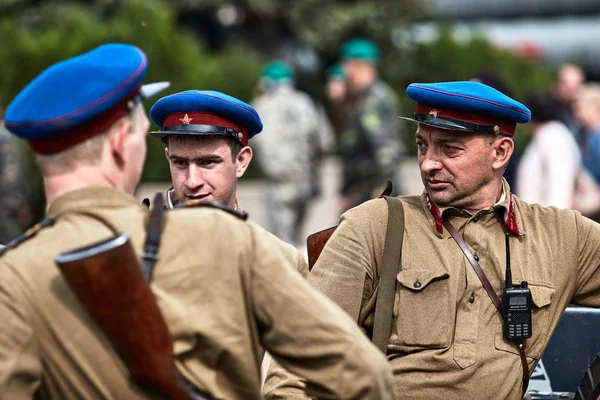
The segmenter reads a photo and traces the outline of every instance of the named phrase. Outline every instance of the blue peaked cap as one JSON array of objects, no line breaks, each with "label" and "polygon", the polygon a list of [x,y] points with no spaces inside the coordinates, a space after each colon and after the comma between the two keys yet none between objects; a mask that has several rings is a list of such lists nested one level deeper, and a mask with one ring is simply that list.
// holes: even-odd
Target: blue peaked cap
[{"label": "blue peaked cap", "polygon": [[151,132],[152,135],[161,139],[169,135],[221,135],[233,137],[239,140],[245,145],[250,138],[262,131],[263,125],[258,113],[252,106],[236,98],[220,92],[205,90],[188,90],[161,98],[153,105],[150,111],[150,116],[153,122],[161,128],[159,131]]},{"label": "blue peaked cap", "polygon": [[[168,83],[145,92],[140,86],[147,69],[147,59],[144,53],[137,47],[125,44],[105,44],[81,55],[62,61],[49,67],[29,83],[8,106],[5,115],[5,124],[8,130],[20,137],[29,140],[34,151],[42,153],[53,153],[75,144],[108,127],[107,125],[130,112],[126,104],[128,100],[140,100],[163,89]],[[122,102],[122,109],[112,110]]]},{"label": "blue peaked cap", "polygon": [[531,111],[522,104],[491,87],[478,82],[468,81],[426,83],[412,83],[406,90],[407,95],[417,103],[417,110],[413,118],[404,118],[444,129],[491,133],[513,136],[517,123],[528,123],[531,117]]}]

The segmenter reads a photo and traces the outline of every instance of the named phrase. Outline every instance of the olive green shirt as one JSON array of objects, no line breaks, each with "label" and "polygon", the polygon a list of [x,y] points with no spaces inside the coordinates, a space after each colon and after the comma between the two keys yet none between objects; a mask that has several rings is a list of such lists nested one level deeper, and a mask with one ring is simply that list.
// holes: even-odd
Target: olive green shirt
[{"label": "olive green shirt", "polygon": [[[569,303],[600,308],[600,225],[573,211],[527,204],[512,194],[504,181],[505,198],[501,203],[473,214],[455,208],[439,209],[429,201],[427,195],[402,197],[405,215],[405,230],[402,248],[402,269],[398,274],[391,336],[387,347],[388,359],[392,367],[397,399],[521,399],[522,366],[515,344],[503,338],[501,318],[467,259],[436,216],[436,211],[453,224],[481,265],[497,294],[501,296],[504,285],[506,259],[505,230],[511,231],[510,250],[513,283],[528,280],[533,302],[532,337],[526,341],[525,350],[531,372],[539,360],[564,310]],[[376,290],[380,273],[387,221],[386,200],[377,199],[350,210],[341,217],[340,224],[309,275],[309,282],[336,302],[369,334],[372,330]],[[267,399],[305,399],[297,388],[302,387],[301,381],[272,364],[264,390]]]},{"label": "olive green shirt", "polygon": [[[392,376],[386,360],[339,307],[312,288],[298,273],[271,237],[255,227],[223,211],[204,207],[168,210],[161,239],[160,258],[155,267],[151,288],[173,338],[177,369],[192,383],[220,399],[260,399],[260,347],[266,349],[283,365],[314,384],[328,398],[359,399],[393,399]],[[147,398],[130,381],[124,365],[69,289],[53,261],[58,254],[111,237],[117,232],[129,234],[134,248],[141,254],[148,212],[135,198],[108,188],[92,187],[66,193],[52,203],[49,212],[57,221],[0,257],[0,392],[3,398],[14,400],[37,398],[44,399],[135,399]]]}]

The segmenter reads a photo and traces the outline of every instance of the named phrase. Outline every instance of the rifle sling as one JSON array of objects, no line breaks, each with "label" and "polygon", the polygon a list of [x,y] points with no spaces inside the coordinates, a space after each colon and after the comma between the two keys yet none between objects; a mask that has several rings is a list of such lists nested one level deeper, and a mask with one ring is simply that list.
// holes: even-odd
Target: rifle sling
[{"label": "rifle sling", "polygon": [[386,200],[388,207],[388,219],[385,244],[383,253],[381,273],[378,284],[378,291],[376,301],[373,331],[372,342],[386,355],[392,324],[394,300],[396,292],[397,276],[401,268],[401,256],[404,231],[404,213],[402,201],[398,198],[393,197],[383,196]]},{"label": "rifle sling", "polygon": [[[485,290],[495,306],[503,321],[503,307],[501,302],[480,265],[475,259],[472,253],[462,238],[450,222],[446,220],[443,223],[444,226],[456,242],[474,269]],[[523,375],[522,394],[524,395],[527,389],[529,381],[529,369],[528,364],[524,350],[525,344],[523,340],[517,340],[516,343],[517,343],[523,371]]]}]

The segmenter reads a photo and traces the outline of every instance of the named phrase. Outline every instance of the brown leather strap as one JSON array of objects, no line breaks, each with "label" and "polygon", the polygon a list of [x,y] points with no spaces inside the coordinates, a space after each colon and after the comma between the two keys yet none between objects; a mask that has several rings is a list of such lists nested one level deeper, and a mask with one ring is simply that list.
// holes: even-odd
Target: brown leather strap
[{"label": "brown leather strap", "polygon": [[378,291],[376,300],[372,342],[386,355],[392,325],[394,301],[396,292],[397,275],[401,267],[401,255],[404,230],[404,214],[402,201],[399,198],[383,196],[386,200],[388,205],[388,219],[385,243],[383,253],[381,273],[378,284]]},{"label": "brown leather strap", "polygon": [[[443,223],[444,226],[456,242],[474,269],[482,284],[485,290],[495,306],[503,321],[503,307],[501,302],[480,265],[462,238],[450,222],[446,220]],[[523,340],[519,340],[514,342],[516,343],[518,348],[523,370],[523,379],[522,394],[524,395],[527,389],[529,381],[529,368],[524,349],[525,348],[525,344]]]},{"label": "brown leather strap", "polygon": [[144,247],[142,255],[142,267],[146,278],[149,283],[152,279],[154,264],[155,264],[159,257],[160,236],[162,229],[162,219],[164,211],[164,200],[161,193],[157,192],[154,198],[153,207],[150,211],[150,215]]}]

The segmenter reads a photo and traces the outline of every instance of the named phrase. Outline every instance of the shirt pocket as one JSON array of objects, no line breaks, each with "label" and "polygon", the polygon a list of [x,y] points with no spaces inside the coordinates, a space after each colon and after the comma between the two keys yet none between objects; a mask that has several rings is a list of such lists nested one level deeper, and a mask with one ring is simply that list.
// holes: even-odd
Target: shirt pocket
[{"label": "shirt pocket", "polygon": [[[539,360],[551,334],[548,330],[548,325],[551,312],[551,307],[552,301],[555,291],[554,287],[548,284],[534,283],[530,282],[528,286],[531,292],[532,298],[532,337],[525,341],[525,353],[528,358]],[[514,341],[505,340],[503,333],[502,325],[496,330],[495,339],[495,349],[516,354],[520,354]]]},{"label": "shirt pocket", "polygon": [[436,269],[410,269],[400,271],[397,276],[397,290],[395,299],[394,310],[393,332],[390,338],[390,344],[404,351],[410,350],[410,348],[444,348],[450,346],[451,332],[450,327],[452,314],[449,301],[450,297],[449,276],[446,270]]}]

